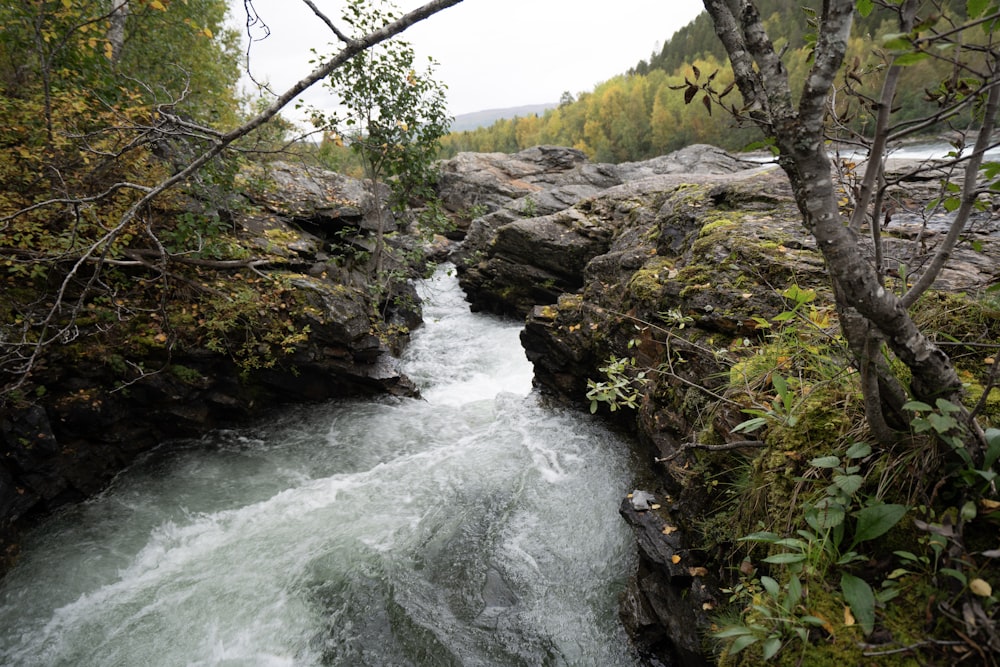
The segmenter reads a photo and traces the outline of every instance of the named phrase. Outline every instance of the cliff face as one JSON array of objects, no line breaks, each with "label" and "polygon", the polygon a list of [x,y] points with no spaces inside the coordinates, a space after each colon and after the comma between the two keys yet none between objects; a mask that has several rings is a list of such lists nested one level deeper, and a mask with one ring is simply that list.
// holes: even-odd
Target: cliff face
[{"label": "cliff face", "polygon": [[[410,381],[399,373],[394,353],[404,343],[409,329],[420,324],[419,306],[411,285],[397,281],[379,295],[368,288],[370,231],[374,226],[371,200],[362,183],[330,173],[280,163],[269,166],[268,187],[232,197],[220,212],[231,224],[230,242],[240,246],[230,255],[249,257],[246,261],[178,258],[171,278],[181,286],[162,302],[120,306],[117,320],[94,307],[77,320],[77,336],[53,347],[34,370],[21,394],[4,403],[0,415],[0,554],[15,555],[18,528],[65,503],[82,500],[98,491],[138,454],[168,439],[196,436],[209,429],[248,420],[282,403],[326,400],[334,397],[417,393]],[[199,202],[182,201],[183,208],[162,210],[160,215],[184,215]],[[141,283],[150,274],[139,266],[131,280]],[[402,306],[382,303],[388,293]]]},{"label": "cliff face", "polygon": [[[719,588],[733,585],[735,537],[719,520],[748,520],[758,505],[779,508],[794,494],[798,450],[821,449],[853,427],[835,391],[802,375],[795,417],[801,427],[772,430],[773,452],[734,429],[749,416],[743,409],[770,410],[773,376],[798,372],[795,362],[817,348],[813,336],[833,340],[839,334],[832,308],[814,305],[832,302],[822,259],[802,225],[785,177],[775,168],[743,163],[709,147],[693,146],[676,155],[625,168],[572,162],[572,167],[540,169],[550,180],[511,193],[506,203],[491,194],[492,211],[473,221],[459,259],[460,278],[475,308],[527,316],[521,341],[535,369],[535,385],[569,403],[596,410],[635,432],[648,468],[641,481],[641,503],[625,498],[620,512],[634,530],[641,563],[622,601],[621,614],[631,635],[652,664],[705,664],[711,614],[727,601]],[[990,284],[1000,250],[987,215],[973,244],[957,250],[932,299],[950,303],[951,295]],[[933,246],[937,228],[898,215],[884,234],[892,236],[890,267],[893,274],[919,264]],[[596,171],[619,183],[559,208],[548,192],[566,193],[565,182]],[[544,153],[518,155],[479,174],[479,186],[492,193],[524,170],[520,164]],[[846,353],[816,352],[830,375],[850,390],[851,363]],[[740,470],[767,477],[769,485],[737,498]],[[787,313],[797,310],[809,324],[779,335]],[[469,164],[476,156],[459,156],[457,164]],[[462,191],[465,201],[475,200],[475,191]],[[553,160],[550,148],[546,164],[569,164]]]}]

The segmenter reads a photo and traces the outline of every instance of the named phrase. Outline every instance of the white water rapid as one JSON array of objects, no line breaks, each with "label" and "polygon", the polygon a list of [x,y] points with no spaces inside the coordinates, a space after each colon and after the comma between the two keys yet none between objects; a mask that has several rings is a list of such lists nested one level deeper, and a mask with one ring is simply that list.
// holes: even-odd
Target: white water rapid
[{"label": "white water rapid", "polygon": [[546,406],[530,393],[530,367],[518,342],[519,325],[469,313],[454,279],[441,272],[423,286],[426,324],[416,335],[404,361],[406,372],[421,386],[424,399],[342,403],[286,409],[265,424],[159,448],[118,477],[105,494],[61,513],[26,537],[21,561],[0,584],[0,664],[7,666],[81,667],[220,666],[492,666],[636,666],[617,618],[617,597],[633,564],[633,545],[616,509],[632,478],[627,445],[580,414]]}]

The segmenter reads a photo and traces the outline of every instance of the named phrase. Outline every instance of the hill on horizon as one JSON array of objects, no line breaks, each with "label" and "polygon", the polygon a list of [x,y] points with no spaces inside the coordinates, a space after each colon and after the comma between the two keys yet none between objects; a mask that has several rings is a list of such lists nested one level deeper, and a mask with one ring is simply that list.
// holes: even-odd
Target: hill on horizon
[{"label": "hill on horizon", "polygon": [[499,120],[541,114],[550,109],[557,107],[559,103],[553,103],[529,105],[495,109],[491,109],[456,115],[451,127],[451,132],[461,132],[490,126]]}]

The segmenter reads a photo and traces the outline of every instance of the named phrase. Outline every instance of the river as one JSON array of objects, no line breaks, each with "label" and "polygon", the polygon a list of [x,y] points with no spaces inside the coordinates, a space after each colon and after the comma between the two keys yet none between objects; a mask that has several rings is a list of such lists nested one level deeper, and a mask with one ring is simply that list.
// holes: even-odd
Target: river
[{"label": "river", "polygon": [[64,511],[25,536],[21,561],[0,584],[0,664],[11,666],[226,666],[567,665],[636,666],[617,616],[617,597],[634,565],[634,545],[616,510],[634,475],[627,444],[580,413],[549,406],[531,391],[531,370],[518,341],[520,325],[469,312],[454,278],[442,271],[421,285],[426,324],[416,333],[403,361],[405,370],[421,388],[424,399],[391,399],[285,408],[254,427],[212,433],[199,440],[169,443],[142,458],[98,497]]}]

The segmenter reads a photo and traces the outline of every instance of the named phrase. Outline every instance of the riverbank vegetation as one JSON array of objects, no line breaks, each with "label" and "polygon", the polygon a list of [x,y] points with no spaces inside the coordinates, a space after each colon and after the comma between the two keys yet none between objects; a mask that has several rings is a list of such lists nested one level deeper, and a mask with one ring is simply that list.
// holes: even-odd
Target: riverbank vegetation
[{"label": "riverbank vegetation", "polygon": [[[419,20],[460,0],[437,0],[407,15],[377,13],[365,2],[352,2],[349,11],[371,19],[353,28],[351,37],[334,29],[344,45],[289,90],[271,100],[250,105],[235,92],[242,63],[238,35],[224,25],[228,4],[222,0],[112,2],[92,1],[16,3],[0,7],[0,140],[6,148],[0,155],[0,259],[5,287],[0,304],[0,397],[20,400],[45,389],[32,379],[50,349],[132,349],[147,339],[168,360],[173,347],[212,341],[216,351],[230,354],[245,372],[274,364],[304,330],[289,331],[286,319],[271,320],[266,305],[294,271],[288,258],[242,244],[234,219],[267,200],[267,161],[283,157],[317,163],[313,150],[290,149],[293,127],[276,114],[298,94]],[[395,145],[432,145],[438,131],[412,122],[410,135],[391,137]],[[197,305],[196,334],[172,313],[171,303]],[[123,365],[122,382],[127,383],[157,369]],[[404,59],[389,63],[403,79],[411,68]],[[425,165],[416,180],[427,180],[426,161],[410,160],[406,166]],[[375,271],[382,265],[383,246],[376,249]],[[381,303],[373,309],[373,321],[384,311]],[[354,261],[355,270],[367,269],[366,262]],[[321,124],[317,131],[338,131]]]},{"label": "riverbank vegetation", "polygon": [[[694,527],[707,553],[734,553],[724,591],[729,596],[713,630],[722,664],[836,664],[878,659],[880,664],[943,664],[953,660],[993,665],[1000,661],[1000,606],[994,589],[1000,575],[998,468],[1000,441],[996,410],[996,285],[962,296],[931,291],[959,243],[976,244],[969,235],[976,212],[984,222],[995,204],[997,164],[989,161],[1000,97],[1000,55],[994,43],[1000,15],[989,3],[969,2],[954,14],[942,2],[846,0],[823,3],[812,32],[801,35],[808,53],[802,70],[785,49],[785,35],[751,4],[710,0],[705,4],[732,65],[733,81],[694,68],[681,87],[685,101],[706,116],[711,109],[758,129],[788,178],[804,228],[823,257],[830,285],[804,289],[794,282],[776,285],[788,306],[778,316],[753,318],[763,340],[729,366],[725,405],[738,407],[743,419],[721,431],[710,416],[703,419],[705,441],[688,443],[683,449],[706,449],[697,469],[710,494],[720,485],[707,521]],[[927,257],[913,266],[894,254],[891,235],[894,213],[907,210],[921,216],[940,210],[947,218]],[[895,143],[933,128],[948,130],[953,149],[948,158],[890,173],[885,162]],[[597,388],[618,388],[599,400],[639,405],[635,393],[657,368],[608,365]],[[895,28],[882,36],[872,64],[857,54],[850,29],[854,14]],[[828,156],[829,143],[855,145],[867,158],[863,166]],[[907,90],[912,74],[925,65],[919,96]],[[675,469],[671,473],[691,484],[691,471]],[[916,184],[928,181],[938,186],[921,192]],[[735,87],[743,100],[730,101]]]}]

